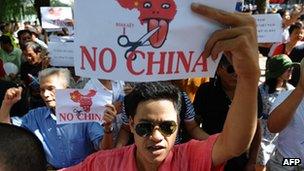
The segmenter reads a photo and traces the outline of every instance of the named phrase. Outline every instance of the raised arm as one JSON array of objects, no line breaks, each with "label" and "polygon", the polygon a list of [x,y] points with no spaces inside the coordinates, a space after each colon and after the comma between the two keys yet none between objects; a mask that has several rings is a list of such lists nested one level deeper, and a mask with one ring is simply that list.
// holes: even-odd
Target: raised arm
[{"label": "raised arm", "polygon": [[112,123],[115,118],[117,114],[117,112],[115,106],[110,104],[107,104],[106,106],[106,110],[105,110],[103,119],[104,121],[104,135],[101,141],[99,146],[101,150],[111,149],[115,146],[114,145],[112,133]]},{"label": "raised arm", "polygon": [[289,96],[278,106],[271,112],[267,124],[269,131],[273,133],[277,133],[281,131],[285,128],[286,128],[292,119],[294,115],[296,110],[301,102],[304,96],[304,60],[302,60],[301,63],[301,77],[299,82],[297,86]]},{"label": "raised arm", "polygon": [[0,122],[5,123],[11,123],[10,120],[10,111],[13,105],[21,99],[22,89],[21,87],[17,88],[11,88],[7,90],[0,109]]},{"label": "raised arm", "polygon": [[247,150],[253,138],[256,129],[257,121],[257,102],[258,84],[260,73],[258,59],[258,51],[257,36],[255,20],[248,15],[242,14],[231,13],[207,7],[203,5],[193,4],[192,6],[192,10],[206,17],[214,20],[232,28],[215,31],[205,45],[204,57],[208,57],[210,54],[213,59],[217,58],[219,53],[224,51],[231,55],[231,61],[237,75],[238,75],[235,93],[230,110],[229,110],[223,130],[214,145],[212,152],[212,159],[215,166],[222,163],[235,156],[238,156],[246,150]]}]

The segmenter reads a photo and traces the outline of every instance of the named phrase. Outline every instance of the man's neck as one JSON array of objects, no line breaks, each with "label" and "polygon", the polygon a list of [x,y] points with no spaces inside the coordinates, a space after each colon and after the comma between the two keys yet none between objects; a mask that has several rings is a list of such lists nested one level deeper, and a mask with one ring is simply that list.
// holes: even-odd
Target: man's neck
[{"label": "man's neck", "polygon": [[146,160],[142,157],[141,156],[137,150],[136,149],[135,155],[136,163],[137,167],[137,170],[144,171],[157,171],[159,166],[159,163],[158,165],[150,163],[151,162],[144,161]]}]

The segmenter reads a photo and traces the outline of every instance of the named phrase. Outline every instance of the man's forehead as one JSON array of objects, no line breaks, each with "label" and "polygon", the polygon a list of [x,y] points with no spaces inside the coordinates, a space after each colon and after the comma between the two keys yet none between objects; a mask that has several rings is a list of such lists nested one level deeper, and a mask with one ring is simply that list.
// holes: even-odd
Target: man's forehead
[{"label": "man's forehead", "polygon": [[138,104],[135,116],[138,120],[160,121],[177,119],[177,113],[175,109],[172,101],[164,99],[160,99],[158,100],[150,100],[142,102],[141,102]]}]

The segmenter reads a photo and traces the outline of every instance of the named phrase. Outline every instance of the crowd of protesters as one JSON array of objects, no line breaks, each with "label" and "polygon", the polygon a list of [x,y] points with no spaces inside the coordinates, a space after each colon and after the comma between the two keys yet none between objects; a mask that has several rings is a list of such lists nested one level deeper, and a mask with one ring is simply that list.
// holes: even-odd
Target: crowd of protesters
[{"label": "crowd of protesters", "polygon": [[[245,171],[293,171],[304,170],[304,117],[303,113],[304,81],[304,25],[301,20],[304,10],[304,6],[296,5],[290,10],[272,10],[271,13],[279,13],[283,19],[282,24],[284,30],[281,43],[258,44],[254,19],[247,14],[223,12],[194,2],[191,7],[193,11],[224,25],[232,26],[232,29],[226,29],[215,32],[207,43],[205,57],[220,51],[224,52],[217,68],[215,78],[191,78],[187,79],[145,83],[124,82],[119,80],[111,80],[77,77],[73,67],[57,67],[51,66],[48,48],[49,34],[39,26],[26,21],[21,27],[14,22],[0,23],[0,124],[0,170],[81,170],[206,170]],[[102,124],[95,122],[64,124],[57,124],[55,111],[56,105],[56,89],[68,89],[66,88],[85,89],[93,89],[103,94],[97,98],[107,104]],[[264,82],[260,82],[259,56],[267,58]],[[283,166],[282,161],[287,158],[300,158],[303,162],[296,166]],[[70,34],[64,29],[54,34],[60,36]],[[251,12],[247,8],[246,13]]]}]

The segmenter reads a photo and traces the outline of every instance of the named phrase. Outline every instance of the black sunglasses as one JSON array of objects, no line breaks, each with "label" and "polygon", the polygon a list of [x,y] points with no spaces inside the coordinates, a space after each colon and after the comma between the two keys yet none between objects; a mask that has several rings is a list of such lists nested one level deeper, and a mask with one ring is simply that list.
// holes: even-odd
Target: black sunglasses
[{"label": "black sunglasses", "polygon": [[138,135],[142,137],[146,137],[151,136],[156,126],[160,127],[159,128],[158,130],[165,136],[169,136],[175,132],[177,128],[177,123],[174,121],[164,121],[159,123],[155,123],[147,121],[144,121],[139,123],[135,126],[135,130]]}]

